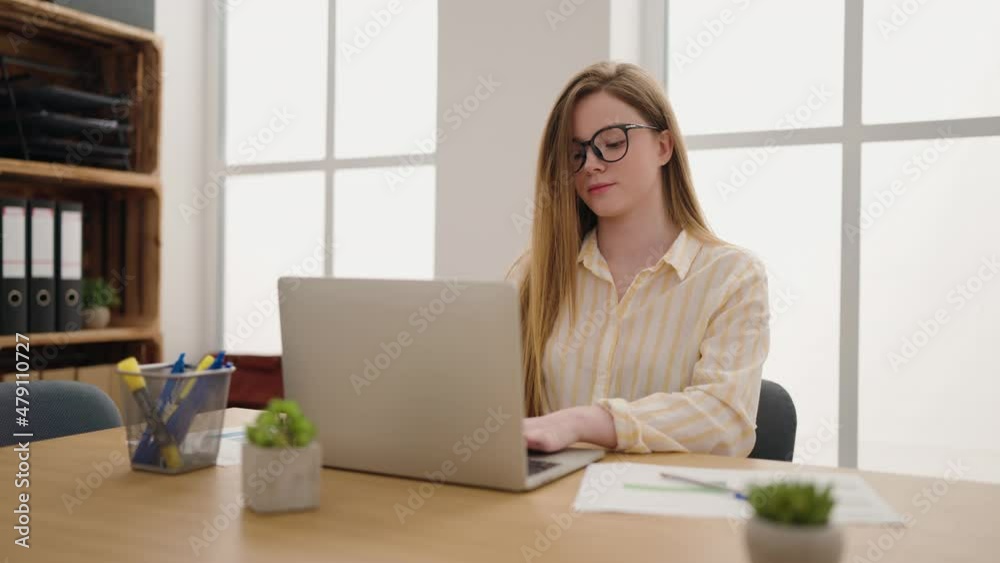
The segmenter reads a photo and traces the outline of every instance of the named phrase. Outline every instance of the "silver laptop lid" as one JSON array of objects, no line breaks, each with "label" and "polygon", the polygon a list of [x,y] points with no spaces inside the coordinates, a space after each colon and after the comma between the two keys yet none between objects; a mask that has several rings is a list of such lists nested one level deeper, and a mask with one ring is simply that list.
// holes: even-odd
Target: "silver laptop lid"
[{"label": "silver laptop lid", "polygon": [[519,316],[516,288],[508,282],[370,280],[286,277],[278,280],[285,396],[299,402],[305,412],[316,424],[326,466],[509,489],[524,487],[527,459],[522,436],[523,402]]}]

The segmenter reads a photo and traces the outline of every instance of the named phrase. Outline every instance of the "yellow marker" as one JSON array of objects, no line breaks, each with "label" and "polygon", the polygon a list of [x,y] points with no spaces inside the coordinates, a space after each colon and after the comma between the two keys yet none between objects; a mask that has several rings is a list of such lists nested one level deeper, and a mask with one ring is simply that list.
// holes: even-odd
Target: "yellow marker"
[{"label": "yellow marker", "polygon": [[[182,387],[178,397],[178,402],[167,407],[164,413],[163,420],[166,423],[178,408],[180,401],[187,397],[197,381],[197,377],[189,377]],[[214,361],[214,357],[210,355],[206,355],[198,364],[195,371],[200,372],[207,369]]]},{"label": "yellow marker", "polygon": [[[141,372],[138,361],[133,356],[123,360],[118,363],[118,368],[120,372],[126,372],[139,374]],[[140,375],[124,375],[123,377],[130,391],[134,393],[138,390],[146,387],[144,378]]]},{"label": "yellow marker", "polygon": [[160,448],[161,454],[168,468],[178,468],[184,465],[175,441],[158,415],[155,405],[149,394],[144,377],[140,375],[141,371],[138,362],[133,356],[118,363],[118,371],[136,375],[123,375],[125,382],[141,409],[149,427]]},{"label": "yellow marker", "polygon": [[206,355],[197,365],[196,370],[199,372],[208,369],[215,360],[214,356],[210,355]]}]

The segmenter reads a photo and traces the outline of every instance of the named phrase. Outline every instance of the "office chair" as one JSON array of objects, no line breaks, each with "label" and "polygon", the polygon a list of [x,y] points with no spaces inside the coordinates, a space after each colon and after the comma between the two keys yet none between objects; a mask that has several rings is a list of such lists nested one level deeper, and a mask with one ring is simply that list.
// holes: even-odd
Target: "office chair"
[{"label": "office chair", "polygon": [[[105,393],[95,386],[79,382],[56,380],[48,381],[36,380],[22,386],[28,389],[28,394],[21,397],[29,402],[17,404],[16,382],[0,382],[0,429],[0,447],[15,444],[18,440],[13,433],[33,433],[32,437],[20,438],[21,441],[37,441],[121,426],[122,422],[117,406]],[[28,427],[16,424],[19,417],[14,408],[28,406]]]},{"label": "office chair", "polygon": [[749,455],[750,458],[784,461],[791,461],[793,457],[797,422],[796,410],[792,399],[786,390],[780,385],[772,381],[762,380],[759,403],[756,421],[757,426],[755,446]]}]

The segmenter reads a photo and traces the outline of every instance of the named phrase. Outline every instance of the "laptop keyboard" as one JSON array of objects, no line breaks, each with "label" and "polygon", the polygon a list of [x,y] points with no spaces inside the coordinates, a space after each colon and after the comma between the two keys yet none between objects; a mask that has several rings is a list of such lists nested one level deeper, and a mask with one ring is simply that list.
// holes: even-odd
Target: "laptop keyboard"
[{"label": "laptop keyboard", "polygon": [[539,473],[557,465],[559,463],[548,462],[529,458],[528,463],[528,475],[533,475]]}]

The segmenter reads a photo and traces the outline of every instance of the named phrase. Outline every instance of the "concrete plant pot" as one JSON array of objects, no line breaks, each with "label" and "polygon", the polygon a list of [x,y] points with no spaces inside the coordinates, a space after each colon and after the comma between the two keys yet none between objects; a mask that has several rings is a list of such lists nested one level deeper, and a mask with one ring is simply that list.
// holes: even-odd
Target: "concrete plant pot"
[{"label": "concrete plant pot", "polygon": [[833,525],[815,526],[799,526],[776,523],[759,517],[754,517],[748,521],[746,528],[746,541],[751,561],[755,563],[799,563],[807,561],[811,563],[838,563],[841,559],[843,540],[841,528]]},{"label": "concrete plant pot", "polygon": [[320,500],[320,476],[322,465],[321,447],[317,441],[313,441],[307,447],[267,448],[250,443],[244,443],[242,450],[242,489],[248,508],[259,513],[271,513],[301,511],[318,507]]},{"label": "concrete plant pot", "polygon": [[109,325],[111,316],[109,308],[104,306],[100,306],[83,309],[82,314],[85,327],[89,329],[101,329],[106,327]]}]

